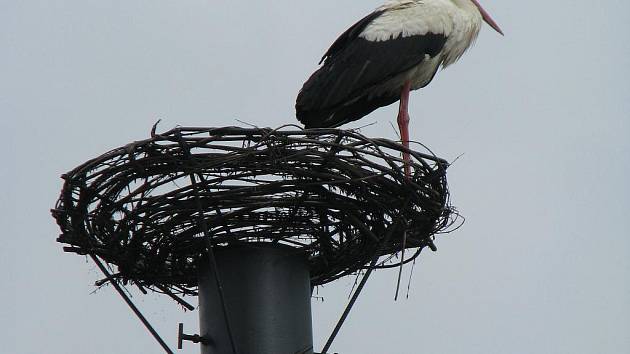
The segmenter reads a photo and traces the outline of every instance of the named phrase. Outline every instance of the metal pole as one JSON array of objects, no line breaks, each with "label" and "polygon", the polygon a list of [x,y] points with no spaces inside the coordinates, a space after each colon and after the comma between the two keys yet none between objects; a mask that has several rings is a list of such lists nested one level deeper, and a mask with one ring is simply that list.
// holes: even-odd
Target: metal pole
[{"label": "metal pole", "polygon": [[159,335],[140,311],[133,303],[123,290],[116,279],[113,279],[111,275],[99,259],[93,254],[89,254],[92,259],[98,267],[109,280],[119,294],[134,313],[140,320],[151,334],[156,340],[164,350],[168,354],[174,354],[173,352]]},{"label": "metal pole", "polygon": [[311,296],[310,275],[306,257],[287,246],[263,244],[249,244],[224,248],[215,248],[216,263],[226,303],[222,303],[213,270],[209,266],[200,268],[199,281],[199,295],[200,333],[205,342],[201,344],[201,354],[233,354],[228,329],[221,314],[225,305],[229,319],[230,328],[239,353],[255,354],[304,353],[313,353],[313,347],[310,300]]}]

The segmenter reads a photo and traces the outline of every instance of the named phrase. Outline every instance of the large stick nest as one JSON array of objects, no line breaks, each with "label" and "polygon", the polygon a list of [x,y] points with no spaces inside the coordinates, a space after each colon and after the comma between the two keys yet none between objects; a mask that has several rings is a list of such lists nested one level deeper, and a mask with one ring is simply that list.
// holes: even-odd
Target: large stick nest
[{"label": "large stick nest", "polygon": [[433,236],[450,226],[455,215],[449,205],[446,177],[447,163],[429,153],[410,151],[412,176],[405,178],[401,153],[405,147],[387,139],[371,139],[353,131],[330,129],[303,130],[291,125],[274,130],[253,128],[178,128],[110,151],[81,165],[63,176],[65,183],[53,214],[62,232],[57,241],[67,245],[65,251],[98,256],[114,267],[116,278],[150,288],[194,294],[197,283],[197,265],[211,243],[214,249],[228,245],[248,243],[271,243],[287,245],[307,255],[310,262],[312,285],[320,285],[364,268],[376,256],[388,256],[379,264],[386,266],[405,261],[395,255],[405,247],[420,250],[427,245],[434,249]]}]

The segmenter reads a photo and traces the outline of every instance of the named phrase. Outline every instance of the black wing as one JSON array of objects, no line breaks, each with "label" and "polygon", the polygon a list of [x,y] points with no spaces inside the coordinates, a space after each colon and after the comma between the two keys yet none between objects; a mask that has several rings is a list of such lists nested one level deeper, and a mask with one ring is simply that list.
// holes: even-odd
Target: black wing
[{"label": "black wing", "polygon": [[376,92],[375,87],[421,63],[428,55],[432,57],[439,53],[447,38],[442,34],[428,34],[394,38],[383,41],[369,41],[358,36],[366,27],[383,12],[375,12],[358,22],[338,38],[324,56],[325,64],[309,78],[298,95],[296,103],[297,119],[308,127],[335,127],[348,122],[359,119],[377,108],[393,103],[399,99],[399,92]]},{"label": "black wing", "polygon": [[375,11],[365,17],[353,25],[338,37],[335,41],[323,56],[318,64],[320,64],[330,57],[332,57],[344,48],[348,46],[352,41],[357,38],[362,31],[375,19],[381,15],[384,11]]}]

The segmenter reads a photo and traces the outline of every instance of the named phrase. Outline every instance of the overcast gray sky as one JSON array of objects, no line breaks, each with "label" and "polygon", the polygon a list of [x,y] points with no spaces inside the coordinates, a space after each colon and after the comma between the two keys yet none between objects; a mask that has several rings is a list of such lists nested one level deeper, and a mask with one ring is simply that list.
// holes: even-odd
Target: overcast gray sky
[{"label": "overcast gray sky", "polygon": [[[415,267],[410,298],[393,302],[396,272],[379,272],[369,283],[332,349],[340,353],[630,353],[630,84],[630,4],[623,0],[487,1],[482,2],[507,33],[502,38],[485,26],[475,47],[425,89],[411,94],[411,136],[450,161],[464,154],[448,171],[453,202],[468,220],[460,231],[437,239],[438,253],[426,253]],[[333,39],[345,28],[380,4],[380,0],[264,1],[18,1],[0,0],[0,128],[3,166],[0,170],[0,223],[3,235],[0,250],[0,353],[160,353],[159,347],[110,287],[91,295],[100,273],[83,257],[65,254],[55,240],[59,231],[49,213],[61,188],[60,174],[114,147],[148,137],[151,125],[160,117],[162,130],[178,125],[219,126],[239,124],[236,119],[271,127],[293,122],[293,104],[297,92]],[[319,351],[345,305],[353,279],[347,278],[319,290],[325,301],[313,301],[315,347]],[[152,295],[133,297],[174,349],[177,323],[184,322],[191,333],[197,326],[197,312],[184,313],[171,301]],[[377,111],[349,128],[376,121],[363,134],[394,138],[395,105]],[[199,353],[196,345],[187,344],[183,353]]]}]

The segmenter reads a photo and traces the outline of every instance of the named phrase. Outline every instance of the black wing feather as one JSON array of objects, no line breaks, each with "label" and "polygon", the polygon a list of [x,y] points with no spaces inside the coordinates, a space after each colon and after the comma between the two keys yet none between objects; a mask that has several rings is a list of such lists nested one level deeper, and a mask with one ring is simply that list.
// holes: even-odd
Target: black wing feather
[{"label": "black wing feather", "polygon": [[323,56],[320,61],[319,64],[323,62],[328,58],[333,57],[337,53],[347,46],[352,40],[356,39],[361,32],[375,19],[381,15],[385,11],[381,10],[382,11],[375,11],[363,18],[353,25],[338,37],[335,41]]},{"label": "black wing feather", "polygon": [[391,104],[399,99],[399,92],[379,92],[377,96],[373,89],[378,85],[408,70],[421,63],[428,54],[431,58],[438,54],[444,45],[446,38],[443,34],[428,34],[394,38],[384,41],[369,41],[358,36],[368,24],[381,14],[373,13],[356,24],[339,37],[324,56],[325,64],[309,78],[298,95],[296,106],[297,119],[308,127],[335,127],[348,122],[359,119],[380,107]]}]

